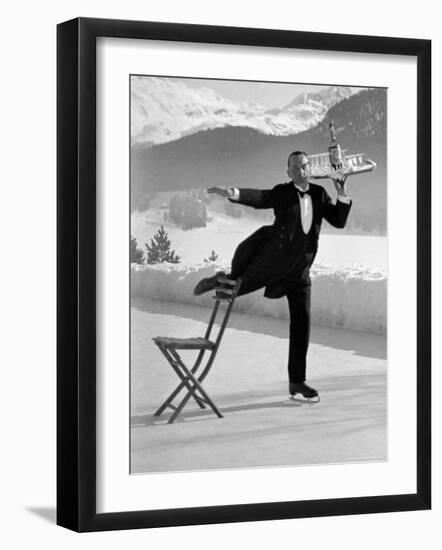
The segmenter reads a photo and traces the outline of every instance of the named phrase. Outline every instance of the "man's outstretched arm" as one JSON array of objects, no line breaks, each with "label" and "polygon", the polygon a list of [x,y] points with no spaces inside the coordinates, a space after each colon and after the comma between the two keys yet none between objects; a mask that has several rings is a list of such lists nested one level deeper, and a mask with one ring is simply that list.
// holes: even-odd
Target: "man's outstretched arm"
[{"label": "man's outstretched arm", "polygon": [[233,202],[259,209],[272,208],[276,205],[277,195],[276,187],[269,190],[252,189],[236,188],[232,187],[226,188],[216,187],[208,188],[207,191],[210,194],[216,194],[226,198]]}]

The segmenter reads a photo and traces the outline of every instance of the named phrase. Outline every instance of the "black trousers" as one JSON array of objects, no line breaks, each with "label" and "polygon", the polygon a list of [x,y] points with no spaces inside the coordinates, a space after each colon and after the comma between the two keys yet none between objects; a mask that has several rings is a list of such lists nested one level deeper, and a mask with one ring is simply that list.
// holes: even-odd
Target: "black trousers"
[{"label": "black trousers", "polygon": [[306,378],[307,354],[310,337],[311,288],[310,285],[297,286],[292,283],[286,283],[287,296],[290,316],[288,370],[289,382],[304,382]]},{"label": "black trousers", "polygon": [[[291,270],[279,279],[285,291],[287,297],[290,317],[289,338],[288,369],[289,382],[304,382],[306,377],[307,354],[310,336],[311,288],[309,270],[311,263],[310,259],[306,260],[302,258]],[[242,281],[238,296],[244,295],[269,285],[269,254],[254,254],[247,240],[239,245],[232,260],[232,268],[230,277],[234,279],[241,277]]]}]

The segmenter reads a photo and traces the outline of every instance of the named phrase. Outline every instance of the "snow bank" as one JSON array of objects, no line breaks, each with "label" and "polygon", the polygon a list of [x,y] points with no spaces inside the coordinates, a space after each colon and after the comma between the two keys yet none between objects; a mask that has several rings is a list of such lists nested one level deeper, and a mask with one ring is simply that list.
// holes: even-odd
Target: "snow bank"
[{"label": "snow bank", "polygon": [[[338,268],[317,264],[311,269],[312,281],[312,324],[365,331],[386,335],[387,311],[387,278],[385,272],[364,267]],[[207,307],[213,307],[213,302],[210,293],[197,297],[193,295],[193,288],[201,278],[210,276],[220,269],[228,271],[226,266],[213,264],[207,265],[159,264],[155,265],[142,265],[132,264],[131,277],[131,294],[168,302],[176,302]],[[262,290],[240,297],[235,304],[235,311],[254,315],[288,319],[288,311],[286,299],[272,300],[265,298]]]}]

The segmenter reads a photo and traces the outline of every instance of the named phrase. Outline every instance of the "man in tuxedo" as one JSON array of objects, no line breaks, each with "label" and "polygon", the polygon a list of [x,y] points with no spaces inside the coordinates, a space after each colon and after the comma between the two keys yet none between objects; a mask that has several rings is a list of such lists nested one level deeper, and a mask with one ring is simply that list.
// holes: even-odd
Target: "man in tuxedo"
[{"label": "man in tuxedo", "polygon": [[[287,172],[291,182],[276,185],[270,190],[213,187],[206,191],[228,198],[230,201],[260,209],[273,208],[275,217],[273,225],[261,227],[238,246],[233,257],[229,278],[235,279],[240,277],[242,281],[238,296],[243,295],[265,287],[265,297],[272,298],[287,296],[290,316],[289,355],[288,359],[289,391],[291,395],[299,393],[308,398],[319,396],[318,392],[306,384],[306,360],[310,334],[310,317],[311,289],[310,268],[316,256],[322,220],[326,219],[333,227],[344,228],[352,204],[346,193],[346,178],[333,180],[338,195],[335,205],[324,188],[309,181],[310,167],[307,154],[302,151],[295,151],[289,155]],[[214,289],[220,276],[226,276],[222,271],[211,277],[203,279],[195,286],[194,294],[198,295]]]}]

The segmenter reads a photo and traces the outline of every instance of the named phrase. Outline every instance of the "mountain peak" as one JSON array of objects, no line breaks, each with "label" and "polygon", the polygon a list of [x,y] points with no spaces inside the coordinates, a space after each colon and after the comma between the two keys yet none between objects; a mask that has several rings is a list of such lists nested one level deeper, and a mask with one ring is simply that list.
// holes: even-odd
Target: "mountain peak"
[{"label": "mountain peak", "polygon": [[356,88],[336,86],[331,86],[318,92],[302,93],[296,96],[294,100],[280,110],[289,110],[293,107],[298,105],[311,103],[313,102],[322,104],[329,108],[341,101],[348,98],[362,90],[360,88]]},{"label": "mountain peak", "polygon": [[318,124],[326,115],[329,108],[338,102],[351,96],[360,89],[333,86],[314,93],[300,94],[285,107],[267,110],[260,104],[249,102],[236,102],[223,97],[208,86],[193,88],[178,80],[170,78],[135,76],[131,80],[131,136],[133,145],[149,146],[169,142],[197,132],[224,127],[242,127],[251,128],[268,135],[293,135],[306,130]]}]

